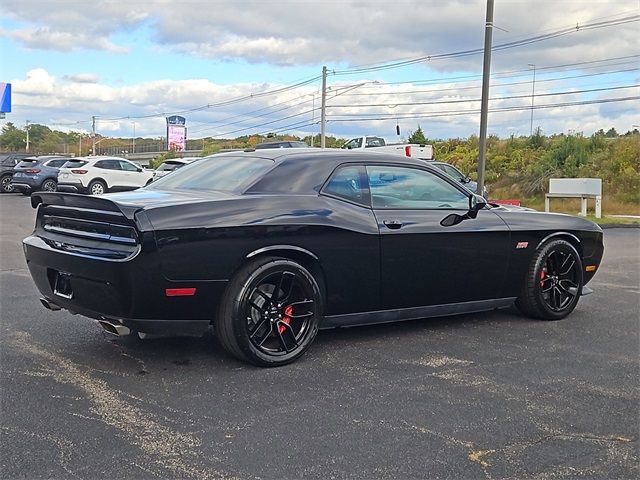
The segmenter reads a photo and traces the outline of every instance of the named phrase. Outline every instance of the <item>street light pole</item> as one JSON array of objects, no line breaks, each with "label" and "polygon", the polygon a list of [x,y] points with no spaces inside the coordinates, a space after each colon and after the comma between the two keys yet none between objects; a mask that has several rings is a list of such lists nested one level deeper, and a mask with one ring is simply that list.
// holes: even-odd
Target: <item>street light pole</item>
[{"label": "street light pole", "polygon": [[486,144],[488,105],[489,86],[490,80],[490,71],[492,40],[494,0],[487,0],[485,32],[482,93],[481,100],[480,135],[479,140],[478,177],[476,193],[481,195],[484,190]]},{"label": "street light pole", "polygon": [[28,120],[25,121],[26,139],[26,152],[29,152],[30,144],[29,129],[29,125],[30,121]]},{"label": "street light pole", "polygon": [[532,136],[533,128],[534,106],[535,87],[536,75],[536,65],[534,64],[528,64],[529,66],[533,68],[533,80],[532,84],[531,105],[530,127],[530,136]]},{"label": "street light pole", "polygon": [[136,137],[135,133],[136,121],[132,122],[133,128],[132,146],[132,153],[135,154],[135,137]]},{"label": "street light pole", "polygon": [[92,155],[95,156],[96,138],[95,140],[96,130],[96,116],[92,116]]}]

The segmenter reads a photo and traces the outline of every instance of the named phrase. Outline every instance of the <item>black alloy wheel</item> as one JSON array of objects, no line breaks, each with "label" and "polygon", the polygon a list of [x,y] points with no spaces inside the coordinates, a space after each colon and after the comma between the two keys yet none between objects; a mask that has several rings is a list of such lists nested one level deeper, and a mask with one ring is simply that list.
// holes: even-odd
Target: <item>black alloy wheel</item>
[{"label": "black alloy wheel", "polygon": [[48,179],[43,182],[43,183],[41,187],[42,190],[46,192],[53,192],[57,191],[57,184],[56,180],[52,179]]},{"label": "black alloy wheel", "polygon": [[260,366],[277,366],[289,363],[300,357],[310,346],[317,333],[322,313],[322,304],[320,290],[314,277],[302,266],[288,259],[272,257],[265,257],[251,262],[239,271],[230,284],[222,304],[219,317],[215,323],[218,336],[223,347],[230,353],[238,358]]},{"label": "black alloy wheel", "polygon": [[571,313],[577,304],[582,291],[583,281],[582,262],[580,256],[574,247],[567,240],[556,239],[548,242],[540,247],[533,258],[527,276],[527,280],[521,294],[516,303],[519,309],[528,316],[548,320],[559,320]]},{"label": "black alloy wheel", "polygon": [[11,182],[12,182],[12,176],[10,175],[4,175],[0,180],[0,192],[3,193],[10,193],[14,192],[14,188]]}]

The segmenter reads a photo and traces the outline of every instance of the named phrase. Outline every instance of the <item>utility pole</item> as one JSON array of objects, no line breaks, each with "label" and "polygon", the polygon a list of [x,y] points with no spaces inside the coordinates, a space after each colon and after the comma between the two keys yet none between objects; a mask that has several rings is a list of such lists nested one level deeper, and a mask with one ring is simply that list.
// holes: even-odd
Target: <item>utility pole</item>
[{"label": "utility pole", "polygon": [[82,156],[81,155],[82,141],[82,135],[80,132],[79,138],[78,153],[78,157]]},{"label": "utility pole", "polygon": [[312,96],[312,123],[311,136],[310,147],[314,147],[315,124],[315,93],[313,93]]},{"label": "utility pole", "polygon": [[327,67],[323,65],[322,74],[322,86],[321,109],[321,148],[324,149],[326,144],[325,134],[326,120],[326,87],[327,71]]},{"label": "utility pole", "polygon": [[487,0],[485,31],[483,70],[483,81],[482,86],[481,109],[479,147],[477,193],[481,195],[484,190],[486,144],[489,88],[492,41],[494,0]]},{"label": "utility pole", "polygon": [[30,145],[29,130],[29,125],[30,121],[28,120],[25,121],[26,139],[26,152],[29,152]]},{"label": "utility pole", "polygon": [[532,84],[531,105],[531,110],[530,131],[530,136],[532,136],[533,128],[534,106],[535,87],[536,75],[536,65],[534,64],[527,64],[531,67],[533,67],[533,80]]},{"label": "utility pole", "polygon": [[92,116],[92,154],[94,157],[96,153],[95,150],[96,142],[95,138],[96,134],[96,116]]}]

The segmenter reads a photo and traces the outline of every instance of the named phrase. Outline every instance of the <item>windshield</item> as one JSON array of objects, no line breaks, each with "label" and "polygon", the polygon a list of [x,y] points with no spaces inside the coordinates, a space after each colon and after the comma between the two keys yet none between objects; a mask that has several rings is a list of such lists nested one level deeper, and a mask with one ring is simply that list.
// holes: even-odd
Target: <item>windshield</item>
[{"label": "windshield", "polygon": [[271,167],[274,163],[271,159],[228,156],[212,157],[184,166],[175,172],[156,181],[147,188],[162,190],[175,190],[173,189],[224,191],[230,192],[240,190],[246,186]]}]

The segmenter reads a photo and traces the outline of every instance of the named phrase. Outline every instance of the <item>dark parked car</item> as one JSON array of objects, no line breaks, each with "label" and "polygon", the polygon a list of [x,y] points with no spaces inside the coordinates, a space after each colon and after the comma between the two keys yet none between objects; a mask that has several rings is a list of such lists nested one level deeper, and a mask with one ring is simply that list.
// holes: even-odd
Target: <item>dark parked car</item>
[{"label": "dark parked car", "polygon": [[255,145],[256,150],[264,149],[285,148],[310,148],[305,142],[299,141],[276,141],[272,142],[267,142]]},{"label": "dark parked car", "polygon": [[34,233],[23,241],[27,264],[47,309],[64,309],[95,319],[113,334],[203,331],[213,324],[222,345],[232,355],[260,366],[281,365],[295,360],[307,350],[319,329],[484,311],[516,304],[525,315],[547,320],[561,319],[573,310],[599,265],[603,253],[602,230],[591,221],[567,215],[494,209],[439,170],[420,160],[385,154],[307,149],[236,152],[203,158],[137,191],[94,197],[56,193],[35,193],[30,200],[38,209]]},{"label": "dark parked car", "polygon": [[10,153],[0,153],[0,193],[10,193],[14,191],[12,181],[13,169],[22,159],[33,156],[33,154],[9,152]]},{"label": "dark parked car", "polygon": [[23,159],[14,169],[12,181],[12,184],[15,189],[26,195],[38,190],[49,191],[57,191],[57,180],[59,169],[71,158],[62,156],[41,156]]}]

